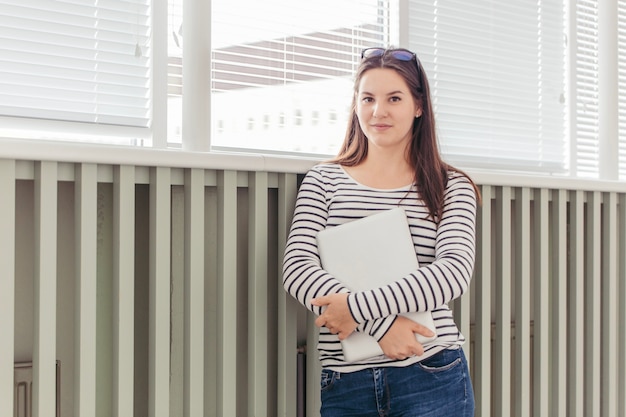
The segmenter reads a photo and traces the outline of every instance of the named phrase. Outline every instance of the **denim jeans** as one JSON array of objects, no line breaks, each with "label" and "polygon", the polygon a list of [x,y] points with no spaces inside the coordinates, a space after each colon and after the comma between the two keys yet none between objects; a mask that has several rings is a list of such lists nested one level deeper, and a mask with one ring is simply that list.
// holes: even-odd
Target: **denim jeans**
[{"label": "denim jeans", "polygon": [[390,367],[372,368],[350,373],[342,373],[324,369],[321,376],[321,417],[401,417],[470,417],[474,415],[474,403],[473,390],[464,353],[461,348],[444,350],[418,363],[404,367]]}]

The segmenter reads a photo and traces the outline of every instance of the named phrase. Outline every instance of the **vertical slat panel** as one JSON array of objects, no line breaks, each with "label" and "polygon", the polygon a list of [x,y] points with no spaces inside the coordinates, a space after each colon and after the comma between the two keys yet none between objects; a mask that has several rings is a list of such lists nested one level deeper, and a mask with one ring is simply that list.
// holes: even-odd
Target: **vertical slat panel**
[{"label": "vertical slat panel", "polygon": [[184,186],[184,170],[182,178],[172,179],[172,183],[177,183],[171,189],[171,234],[170,287],[170,382],[169,387],[170,403],[169,416],[180,416],[184,415],[185,359],[185,310],[186,306],[185,293],[185,199],[185,188],[178,186],[178,181],[182,180]]},{"label": "vertical slat panel", "polygon": [[113,212],[113,263],[113,335],[114,339],[113,348],[113,412],[115,416],[133,415],[134,409],[134,338],[135,280],[134,282],[135,244],[135,170],[133,166],[124,165],[114,167],[113,191],[114,195]]},{"label": "vertical slat panel", "polygon": [[[498,190],[495,223],[490,209],[496,188],[485,186],[482,191],[485,202],[478,216],[478,254],[472,297],[476,314],[475,350],[472,356],[478,415],[511,415],[510,382],[522,380],[514,393],[516,415],[626,415],[626,362],[620,350],[626,343],[626,251],[626,198],[624,194],[540,189],[535,191],[533,246],[529,249],[528,188],[517,191],[515,211],[511,211],[511,188]],[[239,415],[244,411],[236,406],[243,386],[237,375],[237,327],[243,319],[237,301],[237,175],[229,171],[219,175],[218,221],[219,281],[219,331],[216,337],[219,376],[211,383],[204,374],[206,313],[205,288],[206,255],[204,170],[185,171],[185,416],[205,414],[205,384],[219,386],[217,415]],[[34,345],[35,415],[54,415],[56,397],[57,193],[58,169],[56,163],[35,163],[35,341]],[[168,415],[170,400],[170,274],[171,176],[169,168],[152,168],[150,178],[150,378],[150,415]],[[114,168],[114,362],[114,415],[133,415],[134,361],[134,203],[135,169],[131,167]],[[86,164],[76,167],[76,180],[77,332],[75,408],[80,415],[94,415],[96,372],[88,373],[95,364],[95,324],[96,293],[93,285],[97,271],[94,215],[96,211],[97,166]],[[248,382],[248,415],[258,415],[267,409],[274,388],[266,381],[267,361],[267,304],[267,206],[268,178],[266,173],[250,173],[249,285]],[[8,353],[0,358],[0,397],[12,389],[12,364],[14,339],[15,247],[15,161],[0,161],[0,225],[1,275],[10,279],[0,279],[0,328],[3,334],[0,349]],[[278,416],[296,415],[296,380],[297,306],[279,285],[278,308]],[[296,175],[279,174],[278,252],[281,260],[296,193]],[[319,364],[316,353],[317,331],[309,314],[308,320],[308,415],[319,415]],[[496,383],[491,384],[491,297],[496,292]],[[534,311],[534,377],[531,385],[524,382],[528,375],[528,315]],[[515,305],[516,365],[511,368],[511,305]],[[460,301],[460,327],[469,335],[469,297],[466,306]],[[13,407],[11,400],[0,402],[0,415]],[[511,303],[512,269],[515,273],[515,304]],[[523,402],[532,386],[532,411]],[[498,406],[491,413],[490,398],[495,398]],[[535,289],[531,299],[528,284],[530,279]],[[492,275],[498,281],[492,291]],[[515,247],[510,239],[515,234]]]},{"label": "vertical slat panel", "polygon": [[587,249],[585,255],[585,322],[585,362],[584,367],[585,391],[585,416],[600,416],[600,376],[601,366],[600,359],[601,355],[600,342],[602,324],[601,319],[601,261],[602,257],[601,246],[601,194],[597,192],[588,193],[586,224],[586,237]]},{"label": "vertical slat panel", "polygon": [[81,164],[76,166],[75,173],[75,209],[76,259],[75,306],[76,310],[75,323],[75,355],[76,359],[75,370],[75,381],[74,412],[78,415],[87,417],[96,415],[96,345],[97,267],[97,166],[93,164]]},{"label": "vertical slat panel", "polygon": [[[297,305],[295,300],[285,291],[283,285],[278,285],[278,334],[278,347],[277,416],[282,417],[292,417],[297,416],[297,358],[296,354],[297,344]],[[282,266],[287,237],[291,224],[297,191],[297,178],[295,174],[279,174],[278,185],[278,265]]]},{"label": "vertical slat panel", "polygon": [[238,366],[237,349],[237,326],[239,322],[237,302],[237,173],[233,171],[223,171],[218,174],[218,339],[218,379],[221,384],[218,388],[218,416],[238,416],[237,409],[237,370]]},{"label": "vertical slat panel", "polygon": [[533,347],[533,378],[531,384],[533,391],[532,416],[550,416],[549,410],[550,392],[550,365],[551,361],[550,354],[550,286],[552,278],[550,272],[550,228],[549,205],[549,190],[545,188],[535,189],[534,208],[534,235],[532,241],[534,266],[531,278],[534,284]]},{"label": "vertical slat panel", "polygon": [[15,328],[15,258],[16,254],[15,241],[15,221],[16,189],[15,160],[0,160],[0,195],[2,199],[0,206],[0,251],[1,255],[0,260],[0,335],[0,352],[4,352],[0,356],[0,400],[0,416],[13,416],[13,391]]},{"label": "vertical slat panel", "polygon": [[149,298],[150,302],[149,367],[149,417],[168,417],[170,406],[169,396],[170,390],[169,382],[170,372],[170,272],[171,198],[170,169],[165,167],[150,168],[150,266],[149,279],[150,291]]},{"label": "vertical slat panel", "polygon": [[220,356],[219,352],[221,348],[220,321],[220,301],[219,257],[221,253],[219,246],[219,232],[221,221],[217,186],[217,172],[212,170],[205,170],[205,177],[205,263],[204,267],[206,279],[204,296],[206,301],[205,308],[205,372],[204,381],[205,385],[204,398],[205,402],[204,406],[205,410],[204,416],[211,417],[219,417],[219,401],[222,383],[219,379],[220,367]]},{"label": "vertical slat panel", "polygon": [[[621,193],[619,199],[619,217],[617,230],[619,231],[619,252],[618,261],[619,293],[618,300],[619,310],[618,325],[619,333],[618,346],[622,347],[626,346],[626,193]],[[626,416],[626,355],[618,354],[618,411],[617,415]]]},{"label": "vertical slat panel", "polygon": [[476,411],[476,417],[486,417],[491,416],[491,318],[492,311],[491,307],[492,279],[492,240],[491,236],[493,187],[484,185],[481,190],[483,203],[477,217],[477,258],[474,281],[475,289],[475,336],[474,341],[475,351],[473,364]]},{"label": "vertical slat panel", "polygon": [[184,390],[184,417],[204,416],[204,317],[205,304],[204,299],[204,258],[205,254],[204,245],[204,214],[205,202],[204,171],[200,169],[190,169],[185,172],[185,304],[185,321]]},{"label": "vertical slat panel", "polygon": [[585,361],[584,349],[585,337],[584,325],[585,321],[584,300],[585,231],[584,206],[584,192],[575,190],[571,195],[570,204],[570,253],[569,257],[570,263],[568,305],[569,312],[568,319],[568,367],[569,371],[568,380],[568,414],[581,413],[584,407],[585,389],[585,377],[583,365]]},{"label": "vertical slat panel", "polygon": [[515,415],[521,417],[530,415],[530,371],[531,367],[530,358],[530,314],[531,310],[530,283],[531,278],[530,269],[530,189],[525,187],[516,190],[516,196],[515,225],[516,231],[514,239],[515,262],[515,369],[513,381],[515,389]]},{"label": "vertical slat panel", "polygon": [[616,193],[607,193],[603,202],[602,225],[602,240],[601,297],[600,302],[602,307],[601,316],[601,341],[601,398],[600,396],[602,414],[606,416],[617,416],[617,393],[618,385],[616,364],[619,364],[618,349],[623,354],[625,350],[623,345],[619,348],[618,341],[618,285],[617,270],[618,244],[617,227],[618,223],[617,210],[618,199]]},{"label": "vertical slat panel", "polygon": [[567,417],[567,363],[569,345],[567,336],[568,320],[567,302],[568,298],[568,267],[567,263],[568,245],[568,220],[567,204],[568,200],[567,191],[561,189],[553,192],[553,203],[551,215],[551,239],[552,249],[550,253],[552,258],[551,273],[551,283],[552,295],[550,299],[552,316],[552,336],[551,340],[552,346],[549,358],[541,360],[550,360],[552,377],[550,385],[550,394],[551,400],[550,415],[556,417]]},{"label": "vertical slat panel", "polygon": [[57,177],[58,167],[55,162],[44,161],[35,163],[35,240],[34,319],[33,374],[33,416],[38,417],[54,417],[56,400],[56,336],[57,264]]},{"label": "vertical slat panel", "polygon": [[268,414],[268,351],[267,337],[269,333],[268,318],[268,256],[267,241],[268,227],[267,223],[268,215],[268,177],[267,172],[254,172],[249,174],[249,210],[248,271],[248,395],[248,409],[247,414],[251,417]]},{"label": "vertical slat panel", "polygon": [[499,235],[499,241],[496,253],[498,281],[496,287],[496,312],[495,365],[495,415],[502,416],[512,416],[511,403],[511,377],[512,373],[511,354],[511,297],[512,293],[511,274],[511,256],[512,252],[511,235],[511,201],[512,193],[510,187],[502,187],[498,194],[497,209],[497,224]]},{"label": "vertical slat panel", "polygon": [[319,417],[321,404],[320,391],[320,387],[321,365],[318,358],[317,346],[319,337],[319,332],[317,327],[314,322],[316,317],[311,313],[307,313],[307,343],[306,376],[306,385],[307,389],[306,396],[306,417]]}]

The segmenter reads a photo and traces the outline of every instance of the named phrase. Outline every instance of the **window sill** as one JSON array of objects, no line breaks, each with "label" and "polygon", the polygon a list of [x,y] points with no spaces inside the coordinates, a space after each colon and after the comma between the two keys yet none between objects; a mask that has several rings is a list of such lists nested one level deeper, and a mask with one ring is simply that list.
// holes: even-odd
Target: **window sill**
[{"label": "window sill", "polygon": [[[304,173],[324,158],[290,156],[255,153],[213,151],[209,152],[192,152],[174,149],[161,149],[82,143],[0,138],[0,158],[31,161],[51,161],[71,163],[84,163],[147,166],[164,166],[178,168],[193,168],[242,171],[257,171],[295,173]],[[626,192],[626,182],[525,174],[483,170],[469,170],[465,170],[478,184],[498,186],[545,188],[607,192]]]}]

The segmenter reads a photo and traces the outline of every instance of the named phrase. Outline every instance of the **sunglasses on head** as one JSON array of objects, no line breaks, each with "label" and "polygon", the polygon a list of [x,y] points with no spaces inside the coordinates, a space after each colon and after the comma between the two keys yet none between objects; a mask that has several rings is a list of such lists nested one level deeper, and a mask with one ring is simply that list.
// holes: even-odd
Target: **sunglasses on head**
[{"label": "sunglasses on head", "polygon": [[387,55],[392,57],[400,61],[405,61],[407,62],[413,60],[417,62],[417,58],[415,53],[406,49],[388,49],[377,47],[362,49],[361,58],[362,60],[371,58],[380,57]]}]

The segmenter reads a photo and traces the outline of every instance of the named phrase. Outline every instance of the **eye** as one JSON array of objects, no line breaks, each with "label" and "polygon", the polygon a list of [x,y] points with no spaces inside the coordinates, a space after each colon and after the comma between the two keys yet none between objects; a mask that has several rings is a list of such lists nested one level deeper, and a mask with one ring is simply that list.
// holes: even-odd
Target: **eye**
[{"label": "eye", "polygon": [[398,102],[402,100],[402,98],[398,96],[393,96],[388,99],[392,102]]},{"label": "eye", "polygon": [[369,96],[362,97],[361,101],[365,103],[369,103],[373,102],[373,98]]}]

